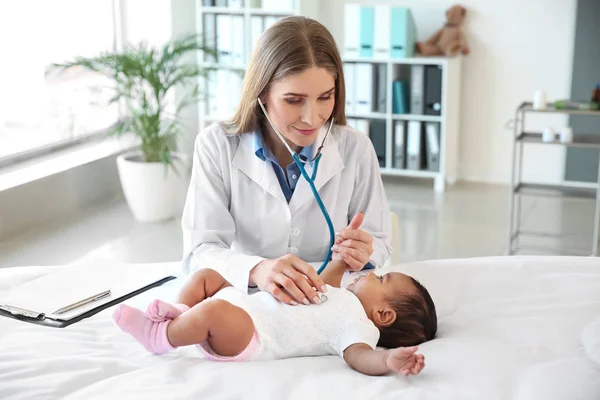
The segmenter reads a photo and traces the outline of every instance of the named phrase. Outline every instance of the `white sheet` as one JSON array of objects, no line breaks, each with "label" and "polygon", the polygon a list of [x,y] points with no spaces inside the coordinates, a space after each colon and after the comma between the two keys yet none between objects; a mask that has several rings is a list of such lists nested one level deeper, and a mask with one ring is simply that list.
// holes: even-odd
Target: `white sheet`
[{"label": "white sheet", "polygon": [[[600,399],[600,368],[587,357],[580,339],[583,328],[600,313],[600,260],[591,258],[559,257],[493,257],[475,259],[434,261],[391,267],[414,276],[429,288],[437,304],[440,317],[438,338],[420,347],[426,358],[426,368],[420,376],[407,378],[399,376],[368,377],[349,369],[341,358],[335,356],[284,360],[260,363],[215,363],[200,359],[194,348],[184,348],[160,357],[149,354],[112,324],[109,310],[62,330],[35,326],[0,317],[0,399],[59,398],[74,399],[115,398],[174,399],[201,398],[304,399],[308,398],[353,399],[502,399],[587,400]],[[48,270],[43,268],[0,270],[0,295]],[[182,281],[177,279],[132,300],[130,304],[143,307],[155,296],[172,301]],[[173,264],[160,267],[178,268]]]}]

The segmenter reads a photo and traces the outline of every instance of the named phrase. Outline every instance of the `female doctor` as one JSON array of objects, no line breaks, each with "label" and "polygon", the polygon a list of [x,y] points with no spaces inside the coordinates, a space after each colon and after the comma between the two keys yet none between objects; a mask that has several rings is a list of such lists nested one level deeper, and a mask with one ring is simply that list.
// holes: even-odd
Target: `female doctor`
[{"label": "female doctor", "polygon": [[253,286],[270,292],[279,300],[291,305],[320,303],[315,289],[325,291],[322,280],[316,272],[328,252],[330,237],[326,222],[306,180],[302,176],[289,151],[274,131],[258,102],[262,102],[271,121],[291,148],[299,155],[308,174],[312,175],[313,159],[322,143],[332,118],[334,123],[321,152],[315,185],[338,233],[332,258],[345,260],[349,271],[381,266],[391,254],[391,227],[389,211],[375,151],[368,137],[346,125],[343,65],[333,37],[321,23],[304,17],[295,16],[281,19],[260,36],[245,74],[240,103],[232,120],[208,126],[196,137],[191,181],[183,214],[184,264],[187,273],[206,266],[215,269],[235,287],[244,291]]}]

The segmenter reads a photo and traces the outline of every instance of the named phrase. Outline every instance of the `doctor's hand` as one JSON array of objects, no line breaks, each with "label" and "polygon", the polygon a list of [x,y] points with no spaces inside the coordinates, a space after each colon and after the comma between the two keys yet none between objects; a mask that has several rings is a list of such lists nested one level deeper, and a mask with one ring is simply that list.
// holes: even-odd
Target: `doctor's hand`
[{"label": "doctor's hand", "polygon": [[319,296],[314,288],[319,288],[322,292],[326,291],[324,283],[312,266],[293,254],[288,254],[279,258],[272,260],[268,259],[264,260],[255,266],[250,272],[250,281],[257,285],[259,289],[269,292],[276,298],[282,302],[292,305],[303,304],[307,305],[311,303],[320,304]]},{"label": "doctor's hand", "polygon": [[347,228],[341,231],[332,249],[333,251],[332,259],[338,261],[344,261],[348,266],[347,270],[354,271],[360,271],[368,263],[373,252],[373,237],[369,234],[359,229],[364,219],[364,213],[361,211],[354,216]]}]

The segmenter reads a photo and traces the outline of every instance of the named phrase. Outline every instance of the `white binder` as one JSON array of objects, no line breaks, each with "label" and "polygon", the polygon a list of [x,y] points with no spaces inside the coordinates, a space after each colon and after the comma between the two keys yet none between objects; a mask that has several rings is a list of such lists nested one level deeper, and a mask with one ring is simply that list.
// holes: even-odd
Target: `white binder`
[{"label": "white binder", "polygon": [[426,122],[426,142],[427,164],[427,169],[431,171],[438,172],[440,169],[440,156],[439,133],[439,124],[436,122]]},{"label": "white binder", "polygon": [[351,3],[349,4],[345,4],[344,13],[344,49],[345,57],[354,58],[359,58],[360,36],[360,5]]},{"label": "white binder", "polygon": [[254,51],[254,49],[258,40],[260,36],[264,30],[264,18],[261,16],[252,16],[251,19],[251,47]]},{"label": "white binder", "polygon": [[[217,34],[216,29],[216,23],[215,14],[204,14],[203,19],[203,28],[204,42],[206,46],[216,51],[216,38]],[[211,55],[207,55],[205,61],[210,62],[216,62],[216,58]]]},{"label": "white binder", "polygon": [[231,32],[232,42],[231,40],[232,56],[232,65],[243,66],[245,61],[245,52],[244,50],[245,46],[244,23],[244,15],[232,15],[231,18],[232,23],[231,24],[232,31]]},{"label": "white binder", "polygon": [[372,112],[374,101],[373,97],[374,75],[373,73],[374,69],[374,65],[370,63],[356,63],[355,79],[356,83],[355,90],[355,112],[358,114],[368,114]]},{"label": "white binder", "polygon": [[215,103],[216,111],[214,116],[219,118],[223,118],[228,117],[230,113],[229,96],[230,85],[229,80],[229,76],[231,72],[227,70],[220,69],[216,71],[217,77],[215,91],[216,89]]},{"label": "white binder", "polygon": [[422,170],[422,125],[421,121],[408,121],[407,142],[407,169],[414,170]]},{"label": "white binder", "polygon": [[394,136],[393,159],[393,167],[403,169],[406,167],[405,164],[405,122],[401,120],[394,121]]},{"label": "white binder", "polygon": [[276,16],[266,16],[264,19],[265,26],[264,27],[266,31],[271,25],[272,25],[277,22],[280,18]]},{"label": "white binder", "polygon": [[344,76],[345,80],[346,106],[346,114],[352,115],[356,113],[356,106],[355,108],[356,101],[355,96],[356,98],[356,65],[353,63],[344,63],[343,68]]},{"label": "white binder", "polygon": [[242,8],[243,4],[243,0],[228,0],[228,7],[232,9],[238,9]]},{"label": "white binder", "polygon": [[424,71],[425,65],[412,65],[411,70],[411,89],[410,87],[411,96],[410,113],[413,114],[420,115],[424,114],[424,77],[425,73]]},{"label": "white binder", "polygon": [[357,119],[357,130],[364,134],[368,137],[370,136],[370,125],[369,120],[365,119]]},{"label": "white binder", "polygon": [[379,60],[387,60],[390,58],[391,40],[391,13],[389,5],[374,5],[374,19],[375,23],[374,28],[374,53],[373,58]]},{"label": "white binder", "polygon": [[220,14],[216,16],[217,34],[217,49],[219,57],[219,63],[225,65],[231,65],[233,60],[232,51],[232,19],[230,15],[222,15]]},{"label": "white binder", "polygon": [[243,80],[242,76],[240,74],[233,72],[229,72],[229,94],[227,100],[228,107],[228,111],[229,115],[233,115],[236,111],[239,104],[239,100],[241,97],[241,95]]}]

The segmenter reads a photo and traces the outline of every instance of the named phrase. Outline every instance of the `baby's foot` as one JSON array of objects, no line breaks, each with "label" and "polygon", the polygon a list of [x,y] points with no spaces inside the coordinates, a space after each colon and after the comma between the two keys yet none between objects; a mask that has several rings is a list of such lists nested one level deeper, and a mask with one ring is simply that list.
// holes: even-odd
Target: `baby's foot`
[{"label": "baby's foot", "polygon": [[113,318],[119,328],[132,336],[149,351],[156,354],[163,354],[175,348],[169,343],[167,336],[167,327],[170,321],[154,322],[147,318],[141,310],[123,304],[119,304],[116,308],[113,314]]},{"label": "baby's foot", "polygon": [[177,317],[190,308],[184,304],[179,304],[175,305],[156,299],[149,305],[145,313],[146,317],[155,322],[160,322],[173,319]]}]

